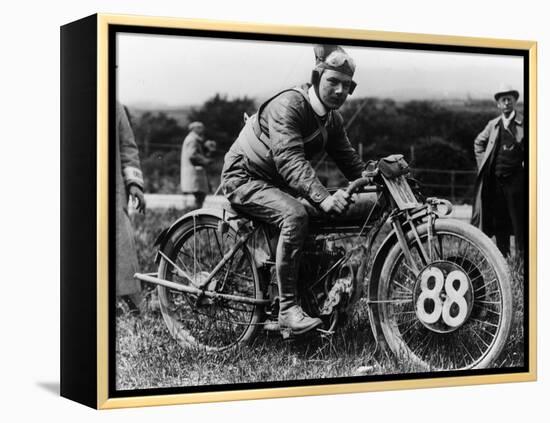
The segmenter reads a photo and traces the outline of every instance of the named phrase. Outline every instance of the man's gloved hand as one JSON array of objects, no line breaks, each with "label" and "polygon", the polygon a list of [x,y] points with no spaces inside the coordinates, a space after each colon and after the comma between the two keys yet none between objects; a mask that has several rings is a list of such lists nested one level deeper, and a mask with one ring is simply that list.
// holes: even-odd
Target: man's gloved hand
[{"label": "man's gloved hand", "polygon": [[328,197],[320,203],[320,206],[323,211],[329,214],[342,214],[348,207],[351,202],[351,198],[349,194],[345,191],[340,189],[332,195]]},{"label": "man's gloved hand", "polygon": [[132,184],[129,188],[129,194],[132,204],[137,211],[141,213],[145,213],[146,204],[145,199],[143,192],[139,186]]}]

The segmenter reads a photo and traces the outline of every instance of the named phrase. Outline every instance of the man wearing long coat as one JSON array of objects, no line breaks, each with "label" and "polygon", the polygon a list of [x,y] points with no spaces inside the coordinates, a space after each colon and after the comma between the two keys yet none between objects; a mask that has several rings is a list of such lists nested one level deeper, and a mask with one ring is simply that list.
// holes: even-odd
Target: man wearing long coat
[{"label": "man wearing long coat", "polygon": [[472,224],[478,227],[491,237],[495,234],[497,245],[505,256],[510,252],[510,236],[514,234],[517,253],[523,251],[524,243],[525,221],[524,150],[524,128],[523,119],[515,110],[516,103],[519,97],[519,92],[510,87],[503,87],[495,95],[496,104],[502,114],[489,122],[484,129],[476,138],[474,142],[474,151],[478,168],[478,173],[475,185],[475,193],[472,218]]},{"label": "man wearing long coat", "polygon": [[206,167],[211,161],[206,155],[204,147],[204,132],[205,130],[203,122],[192,122],[189,126],[189,133],[183,142],[181,156],[181,178],[180,183],[183,194],[192,194],[195,198],[195,208],[201,208],[209,188]]},{"label": "man wearing long coat", "polygon": [[116,143],[115,152],[116,172],[115,176],[116,200],[116,296],[126,296],[131,301],[130,305],[138,309],[143,309],[144,305],[141,293],[141,283],[133,278],[138,269],[138,261],[133,228],[128,213],[128,203],[130,196],[137,205],[136,209],[143,213],[145,209],[145,201],[143,193],[143,178],[140,166],[139,155],[133,132],[126,112],[122,104],[116,102]]}]

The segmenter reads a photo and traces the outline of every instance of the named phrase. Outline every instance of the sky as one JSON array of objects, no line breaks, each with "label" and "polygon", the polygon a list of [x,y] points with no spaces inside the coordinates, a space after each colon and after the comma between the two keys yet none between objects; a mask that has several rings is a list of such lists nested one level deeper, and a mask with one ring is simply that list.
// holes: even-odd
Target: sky
[{"label": "sky", "polygon": [[[232,98],[242,95],[265,100],[280,90],[308,81],[314,62],[313,47],[309,44],[237,40],[212,38],[118,33],[117,37],[118,97],[124,103],[131,106],[165,106],[174,107],[200,104],[217,93],[224,94]],[[343,45],[356,62],[357,66],[354,78],[358,84],[354,97],[384,97],[399,100],[422,99],[491,99],[495,91],[504,85],[513,86],[523,95],[523,58],[499,55],[436,52],[382,48],[351,47]]]}]

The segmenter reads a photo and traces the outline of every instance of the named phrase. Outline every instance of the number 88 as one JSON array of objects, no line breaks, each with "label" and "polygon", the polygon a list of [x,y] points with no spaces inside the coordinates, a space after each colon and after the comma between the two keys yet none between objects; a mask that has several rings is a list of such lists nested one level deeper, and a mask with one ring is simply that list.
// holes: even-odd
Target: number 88
[{"label": "number 88", "polygon": [[[446,324],[451,327],[456,327],[462,324],[466,318],[468,310],[468,306],[464,296],[468,290],[468,281],[466,275],[462,272],[458,270],[451,271],[445,279],[442,271],[438,268],[432,267],[422,273],[421,282],[421,293],[417,299],[416,308],[419,319],[428,324],[436,323],[441,317]],[[432,311],[428,312],[425,306],[427,300],[433,300],[434,307]],[[451,308],[454,303],[458,306],[458,312],[454,318],[451,314]],[[433,288],[428,288],[428,280],[433,277],[435,281]],[[443,287],[445,288],[446,296],[443,302],[440,296]],[[458,289],[455,289],[454,283],[456,280],[460,283]]]}]

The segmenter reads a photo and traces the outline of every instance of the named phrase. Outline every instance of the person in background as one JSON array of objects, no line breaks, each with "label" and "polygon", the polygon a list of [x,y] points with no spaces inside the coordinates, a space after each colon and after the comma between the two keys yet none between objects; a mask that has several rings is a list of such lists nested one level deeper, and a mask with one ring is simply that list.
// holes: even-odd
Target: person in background
[{"label": "person in background", "polygon": [[491,120],[477,137],[474,142],[474,149],[478,170],[475,186],[475,194],[471,224],[478,227],[490,236],[495,236],[497,245],[505,257],[510,253],[510,236],[514,234],[516,254],[521,257],[524,248],[525,216],[524,133],[524,119],[516,110],[516,106],[519,96],[519,92],[511,86],[503,86],[494,95],[497,107],[501,113],[497,118]]},{"label": "person in background", "polygon": [[195,200],[193,208],[201,208],[204,202],[207,193],[210,190],[206,168],[212,161],[208,156],[211,154],[211,150],[215,148],[215,141],[206,141],[204,136],[205,132],[205,125],[201,122],[196,121],[189,124],[189,133],[183,142],[181,156],[181,170],[180,174],[181,178],[180,182],[181,186],[181,190],[183,194],[192,194]]},{"label": "person in background", "polygon": [[143,192],[144,181],[140,165],[138,150],[126,110],[122,104],[117,101],[116,106],[116,159],[116,173],[115,177],[116,199],[116,295],[126,301],[131,311],[141,313],[145,311],[145,302],[142,294],[141,283],[132,276],[138,271],[138,261],[133,229],[128,212],[129,198],[137,211],[141,213],[145,212],[146,204]]}]

